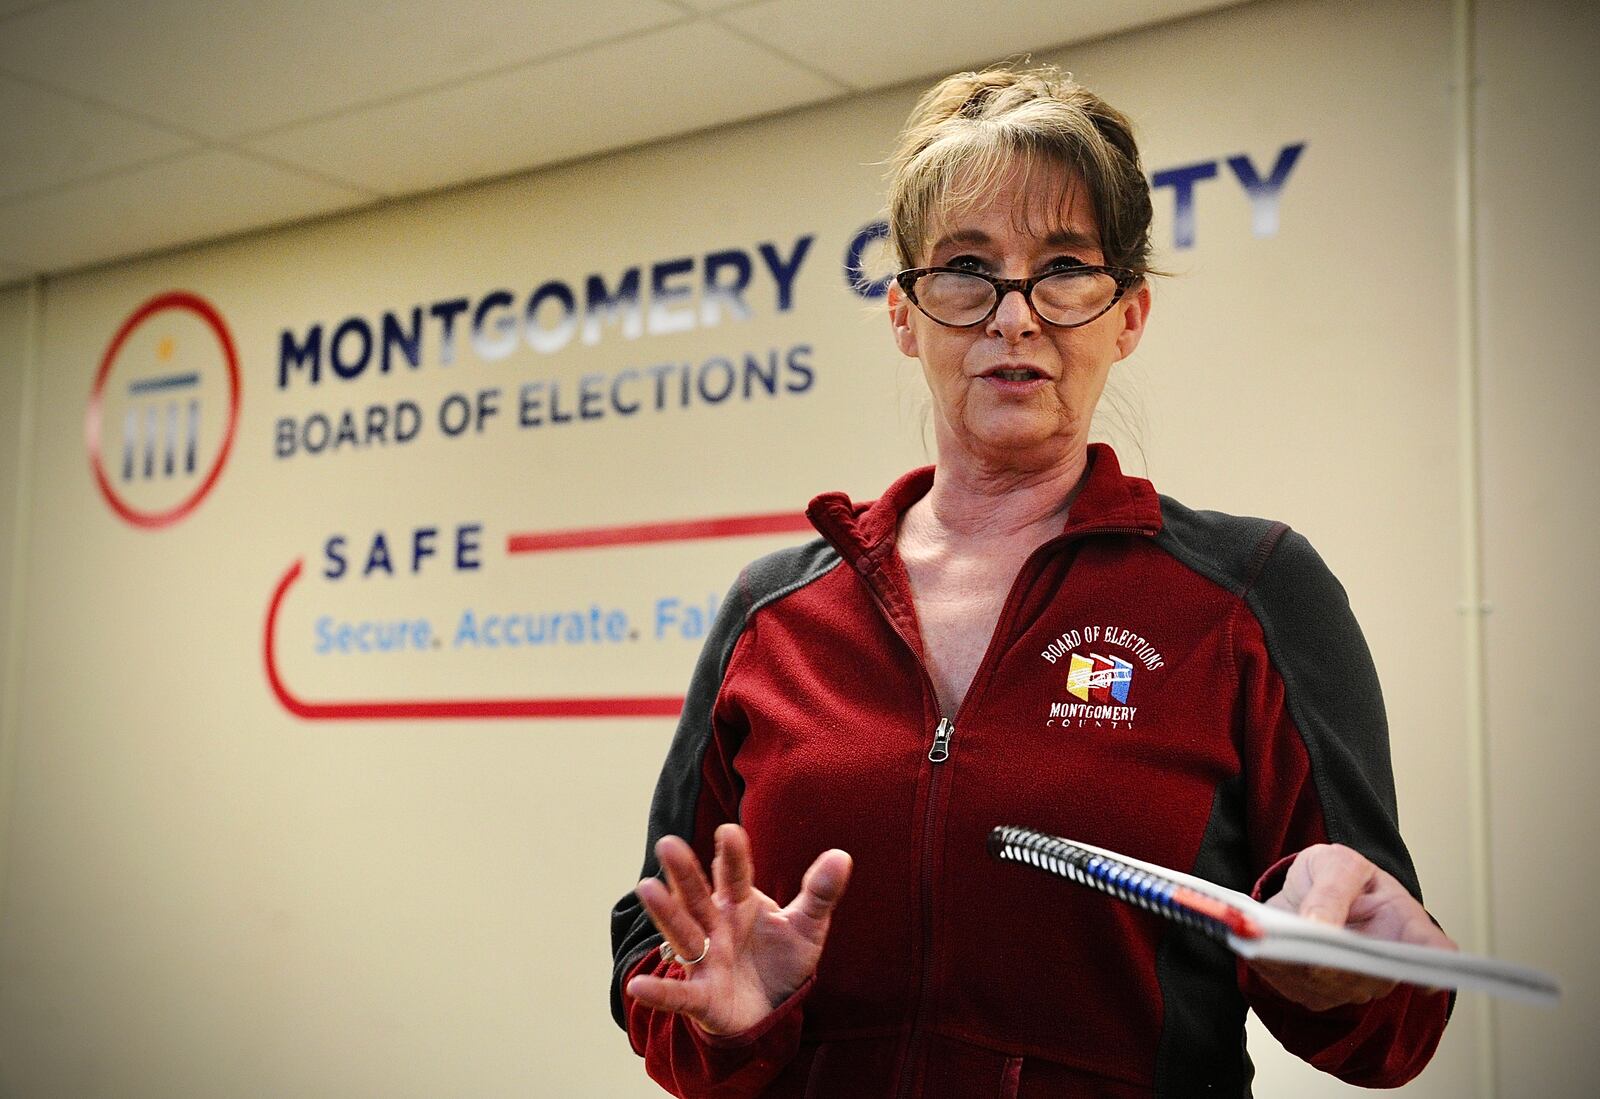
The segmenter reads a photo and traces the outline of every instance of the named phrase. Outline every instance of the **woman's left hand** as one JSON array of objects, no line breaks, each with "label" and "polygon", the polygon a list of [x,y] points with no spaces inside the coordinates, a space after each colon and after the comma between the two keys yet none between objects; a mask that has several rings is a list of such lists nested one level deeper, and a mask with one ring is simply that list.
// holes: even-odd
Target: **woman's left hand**
[{"label": "woman's left hand", "polygon": [[[1304,849],[1290,866],[1282,891],[1265,902],[1271,906],[1379,939],[1456,950],[1458,946],[1435,925],[1423,907],[1396,879],[1353,850],[1341,845],[1318,845]],[[1250,967],[1282,996],[1315,1011],[1371,1001],[1389,993],[1396,986],[1393,981],[1342,970],[1269,961],[1255,961]]]}]

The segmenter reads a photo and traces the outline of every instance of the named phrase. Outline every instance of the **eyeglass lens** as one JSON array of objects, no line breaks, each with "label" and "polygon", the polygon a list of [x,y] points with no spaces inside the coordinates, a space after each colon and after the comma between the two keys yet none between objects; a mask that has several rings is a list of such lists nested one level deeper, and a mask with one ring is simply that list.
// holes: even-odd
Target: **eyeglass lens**
[{"label": "eyeglass lens", "polygon": [[[1117,280],[1109,273],[1065,271],[1043,279],[1034,286],[1031,297],[1034,308],[1044,320],[1057,325],[1070,325],[1086,321],[1104,310],[1117,291]],[[973,324],[986,317],[996,302],[996,287],[980,275],[955,272],[935,272],[920,277],[915,284],[915,300],[929,316],[944,323],[955,325]]]}]

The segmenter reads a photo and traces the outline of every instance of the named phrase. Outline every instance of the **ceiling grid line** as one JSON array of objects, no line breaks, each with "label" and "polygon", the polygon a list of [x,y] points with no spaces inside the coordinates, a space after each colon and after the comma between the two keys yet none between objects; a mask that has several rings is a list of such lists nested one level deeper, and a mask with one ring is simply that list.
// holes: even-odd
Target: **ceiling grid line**
[{"label": "ceiling grid line", "polygon": [[[552,64],[583,54],[693,23],[701,18],[693,15],[663,23],[637,28],[602,39],[566,48],[534,58],[479,71],[469,75],[414,88],[371,99],[352,101],[337,109],[301,117],[282,124],[236,135],[233,140],[240,142],[255,141],[306,126],[328,121],[375,108],[389,106],[486,81],[512,73]],[[672,0],[662,0],[667,4],[677,7]]]},{"label": "ceiling grid line", "polygon": [[844,80],[773,44],[724,19],[722,11],[718,11],[704,16],[707,20],[714,23],[750,44],[794,65],[831,84],[846,93],[861,91],[857,85]]}]

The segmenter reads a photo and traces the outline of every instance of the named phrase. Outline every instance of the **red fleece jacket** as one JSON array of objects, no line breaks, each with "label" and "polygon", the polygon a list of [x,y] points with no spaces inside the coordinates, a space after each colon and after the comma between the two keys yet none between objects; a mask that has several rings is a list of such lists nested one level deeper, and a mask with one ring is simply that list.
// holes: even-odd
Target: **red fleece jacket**
[{"label": "red fleece jacket", "polygon": [[[1121,472],[1109,447],[1093,447],[1090,472],[1063,530],[1022,566],[960,712],[942,715],[926,672],[907,576],[894,548],[898,519],[931,485],[931,468],[910,473],[872,505],[824,494],[808,510],[821,540],[759,560],[740,575],[703,653],[651,807],[649,844],[666,832],[683,835],[708,862],[715,825],[733,819],[750,831],[759,888],[785,904],[814,856],[832,846],[850,851],[856,865],[815,978],[749,1033],[713,1041],[684,1019],[644,1008],[620,991],[634,973],[663,973],[659,936],[630,892],[613,911],[613,1009],[653,1078],[677,1096],[756,1097],[1247,1095],[1252,1071],[1242,1043],[1247,1006],[1292,1052],[1354,1084],[1396,1086],[1427,1064],[1449,1015],[1449,996],[1405,986],[1373,1004],[1316,1014],[1278,998],[1219,945],[1127,905],[990,860],[984,840],[995,824],[1017,824],[1082,840],[1246,890],[1308,844],[1348,843],[1421,895],[1397,823],[1382,701],[1372,663],[1341,588],[1306,542],[1281,524],[1189,510]],[[947,759],[929,760],[940,718],[954,720]],[[644,874],[660,873],[648,846]]]}]

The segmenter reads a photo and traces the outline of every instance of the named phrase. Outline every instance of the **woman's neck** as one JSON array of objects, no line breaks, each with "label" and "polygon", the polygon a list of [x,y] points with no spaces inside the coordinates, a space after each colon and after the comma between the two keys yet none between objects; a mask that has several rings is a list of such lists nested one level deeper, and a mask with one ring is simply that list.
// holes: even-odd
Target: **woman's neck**
[{"label": "woman's neck", "polygon": [[981,550],[987,546],[1003,546],[1028,552],[1060,531],[1089,463],[1086,446],[1059,461],[1039,469],[1000,468],[959,459],[939,462],[930,491],[909,510],[905,517],[913,529],[901,531],[926,546],[938,546],[948,550]]}]

